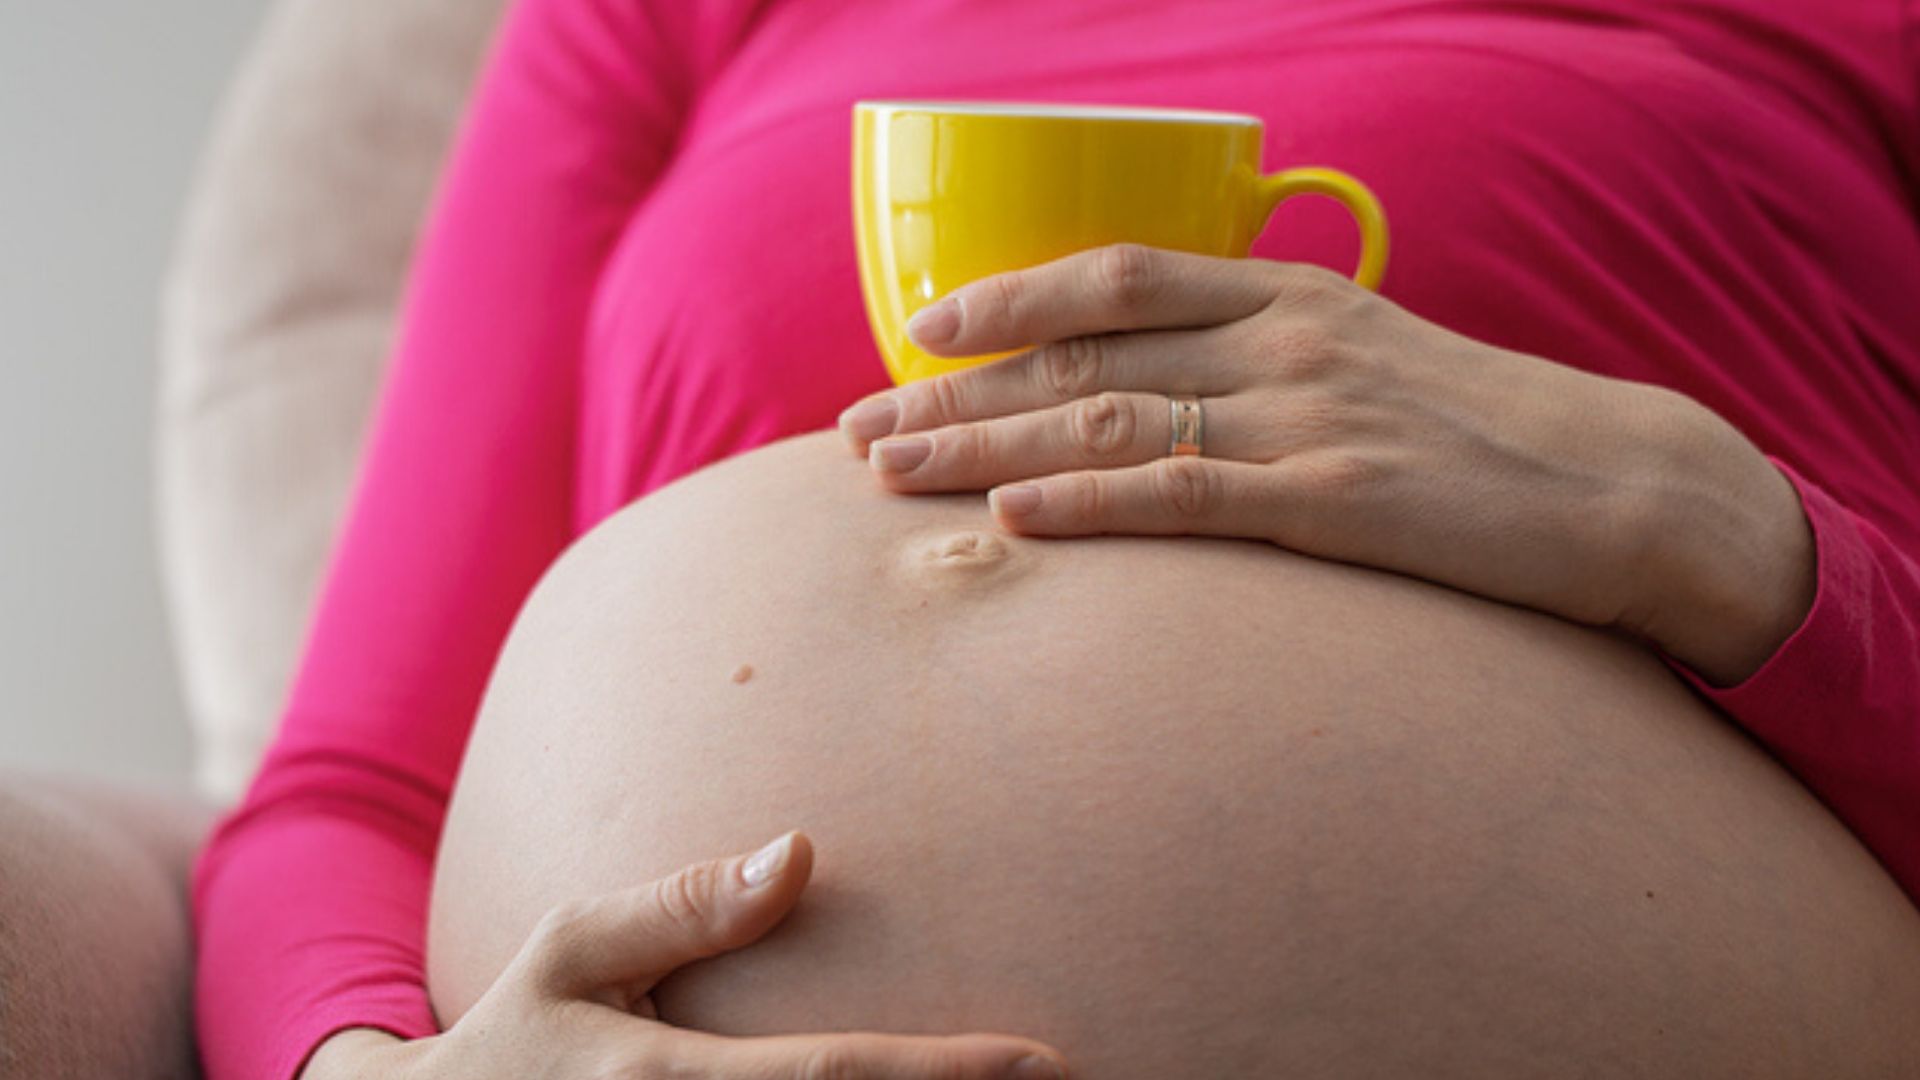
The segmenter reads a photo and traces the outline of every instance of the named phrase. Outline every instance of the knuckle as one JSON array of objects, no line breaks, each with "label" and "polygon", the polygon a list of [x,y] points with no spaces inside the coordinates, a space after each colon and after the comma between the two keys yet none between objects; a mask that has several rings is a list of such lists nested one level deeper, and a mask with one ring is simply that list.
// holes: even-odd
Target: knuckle
[{"label": "knuckle", "polygon": [[1151,473],[1153,487],[1160,502],[1180,516],[1188,518],[1204,517],[1218,508],[1221,496],[1218,474],[1204,462],[1191,457],[1160,458]]},{"label": "knuckle", "polygon": [[987,310],[997,313],[997,320],[1002,328],[1017,328],[1025,325],[1025,310],[1030,287],[1023,272],[1002,273],[988,279],[983,285]]},{"label": "knuckle", "polygon": [[530,939],[537,949],[549,952],[563,950],[576,942],[584,930],[593,906],[590,900],[570,900],[555,905],[547,910],[538,921]]},{"label": "knuckle", "polygon": [[1323,451],[1299,455],[1290,460],[1289,487],[1299,494],[1317,501],[1354,498],[1384,480],[1385,470],[1381,462],[1358,453],[1348,452]]},{"label": "knuckle", "polygon": [[1283,306],[1298,307],[1309,307],[1325,303],[1358,286],[1342,275],[1315,264],[1297,263],[1275,264],[1275,303]]},{"label": "knuckle", "polygon": [[1050,343],[1039,349],[1033,370],[1040,384],[1038,389],[1056,398],[1067,399],[1084,396],[1100,385],[1101,375],[1100,371],[1106,349],[1103,339],[1095,336],[1081,336]]},{"label": "knuckle", "polygon": [[969,415],[967,408],[972,395],[968,388],[968,380],[957,377],[937,377],[923,382],[926,407],[932,412],[932,422],[937,425],[944,425]]},{"label": "knuckle", "polygon": [[653,905],[670,928],[695,946],[706,947],[718,945],[723,937],[715,922],[715,903],[721,870],[718,864],[704,863],[683,870],[657,881],[653,887],[651,899]]},{"label": "knuckle", "polygon": [[1061,481],[1064,496],[1060,503],[1067,508],[1064,516],[1075,521],[1101,521],[1110,501],[1109,496],[1096,473],[1083,472],[1071,475]]},{"label": "knuckle", "polygon": [[818,1045],[809,1050],[800,1064],[795,1080],[859,1080],[867,1074],[861,1057],[854,1045],[845,1040],[837,1040]]},{"label": "knuckle", "polygon": [[1075,402],[1070,408],[1070,427],[1073,444],[1076,449],[1095,457],[1111,457],[1124,452],[1132,445],[1137,422],[1133,401],[1123,394],[1107,392]]},{"label": "knuckle", "polygon": [[1099,252],[1096,265],[1099,284],[1111,305],[1120,311],[1136,311],[1150,303],[1159,287],[1161,277],[1159,264],[1153,249],[1140,244],[1122,243],[1107,246]]},{"label": "knuckle", "polygon": [[1323,379],[1337,366],[1339,349],[1335,337],[1326,327],[1313,320],[1289,319],[1269,328],[1262,343],[1264,354],[1293,380],[1307,382]]},{"label": "knuckle", "polygon": [[623,1047],[604,1049],[584,1064],[585,1075],[592,1080],[663,1080],[666,1075],[657,1068],[648,1050]]},{"label": "knuckle", "polygon": [[577,959],[586,949],[593,903],[587,900],[571,900],[555,905],[544,912],[512,961],[509,970],[515,974],[515,983],[536,994],[567,978]]},{"label": "knuckle", "polygon": [[997,460],[994,442],[996,425],[985,422],[973,422],[953,426],[936,441],[936,462],[943,476],[951,476]]},{"label": "knuckle", "polygon": [[618,1058],[608,1063],[607,1076],[627,1080],[689,1080],[706,1072],[692,1065],[686,1057],[671,1052],[661,1038],[648,1038],[625,1048]]},{"label": "knuckle", "polygon": [[1366,505],[1380,501],[1380,486],[1387,481],[1387,468],[1381,461],[1351,452],[1324,450],[1287,457],[1280,487],[1294,511],[1286,516],[1285,524],[1273,538],[1284,546],[1325,555],[1351,551],[1355,538],[1350,532],[1355,522],[1366,520]]}]

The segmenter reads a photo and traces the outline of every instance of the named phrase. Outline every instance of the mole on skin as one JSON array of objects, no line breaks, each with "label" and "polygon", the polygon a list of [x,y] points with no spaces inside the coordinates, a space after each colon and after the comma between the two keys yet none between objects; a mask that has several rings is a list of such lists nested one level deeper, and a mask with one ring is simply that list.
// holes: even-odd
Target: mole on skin
[{"label": "mole on skin", "polygon": [[752,678],[754,673],[753,667],[749,664],[742,664],[736,669],[731,678],[732,682],[736,684],[743,684]]}]

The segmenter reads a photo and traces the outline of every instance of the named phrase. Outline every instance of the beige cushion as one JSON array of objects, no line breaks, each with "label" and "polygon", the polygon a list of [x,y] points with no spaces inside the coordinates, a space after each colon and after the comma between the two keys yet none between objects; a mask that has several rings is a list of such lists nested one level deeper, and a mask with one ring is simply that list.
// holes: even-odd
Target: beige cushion
[{"label": "beige cushion", "polygon": [[197,747],[197,784],[211,798],[229,800],[246,784],[277,720],[344,504],[393,331],[395,312],[414,238],[456,121],[504,0],[286,0],[275,7],[229,92],[195,181],[162,303],[158,507],[164,580]]}]

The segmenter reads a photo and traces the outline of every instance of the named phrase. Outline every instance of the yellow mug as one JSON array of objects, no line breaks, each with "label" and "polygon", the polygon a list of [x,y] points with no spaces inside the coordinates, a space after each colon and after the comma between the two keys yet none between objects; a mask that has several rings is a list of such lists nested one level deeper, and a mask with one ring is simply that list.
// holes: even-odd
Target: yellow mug
[{"label": "yellow mug", "polygon": [[1244,257],[1281,200],[1300,194],[1330,195],[1350,211],[1359,225],[1361,252],[1355,281],[1376,289],[1386,266],[1389,233],[1379,201],[1359,180],[1334,169],[1307,167],[1262,174],[1263,122],[1251,115],[1196,110],[986,102],[862,101],[854,105],[853,201],[862,292],[875,339],[896,384],[1001,359],[1012,351],[964,358],[938,358],[912,345],[903,327],[917,311],[965,283],[1111,243],[1128,242],[1218,256]]}]

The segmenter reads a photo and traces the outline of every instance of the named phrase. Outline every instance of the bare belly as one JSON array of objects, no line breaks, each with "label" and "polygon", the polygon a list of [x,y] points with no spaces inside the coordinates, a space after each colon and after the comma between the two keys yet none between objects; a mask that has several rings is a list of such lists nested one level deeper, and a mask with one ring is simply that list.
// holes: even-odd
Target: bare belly
[{"label": "bare belly", "polygon": [[584,538],[541,583],[499,661],[455,795],[435,881],[429,960],[435,1006],[449,1023],[484,991],[545,909],[563,900],[625,887],[801,826],[818,848],[814,882],[793,917],[760,946],[685,969],[655,994],[663,1019],[725,1034],[834,1030],[1017,1032],[1053,1043],[1085,1080],[1209,1077],[1920,1075],[1920,916],[1868,852],[1799,783],[1640,648],[1603,634],[1399,577],[1299,557],[1253,541],[1135,538],[1039,542],[997,532],[980,497],[888,497],[830,433],[791,439],[702,472],[639,502]]}]

